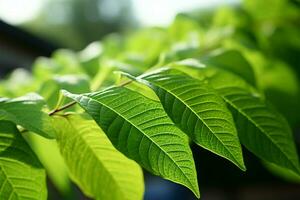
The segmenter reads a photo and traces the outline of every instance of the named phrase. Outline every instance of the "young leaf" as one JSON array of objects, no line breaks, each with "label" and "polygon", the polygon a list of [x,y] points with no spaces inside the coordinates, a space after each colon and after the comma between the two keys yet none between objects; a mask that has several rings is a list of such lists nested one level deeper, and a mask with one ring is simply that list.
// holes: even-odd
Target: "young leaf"
[{"label": "young leaf", "polygon": [[227,103],[232,113],[237,126],[238,132],[241,142],[246,148],[257,156],[262,159],[278,165],[284,168],[290,169],[297,173],[300,173],[299,166],[299,162],[293,137],[287,121],[276,111],[258,95],[252,92],[253,90],[240,78],[230,73],[213,69],[207,69],[203,68],[199,71],[202,77],[205,73],[207,79],[210,84],[220,95]]},{"label": "young leaf", "polygon": [[144,190],[143,174],[141,169],[138,164],[126,157],[115,149],[107,137],[97,125],[94,121],[86,116],[73,114],[62,117],[55,117],[58,135],[57,139],[59,144],[59,147],[69,169],[72,179],[76,182],[87,196],[97,199],[132,200],[138,200],[142,199]]},{"label": "young leaf", "polygon": [[27,129],[40,135],[47,138],[55,138],[55,131],[52,126],[52,119],[45,113],[42,110],[45,103],[42,97],[34,93],[32,93],[18,98],[12,99],[4,98],[0,98],[0,120],[6,120],[14,122],[14,123],[22,126]]},{"label": "young leaf", "polygon": [[186,74],[174,69],[166,69],[141,76],[142,80],[138,78],[135,79],[150,86],[157,94],[165,110],[176,125],[177,125],[192,138],[195,143],[229,160],[243,170],[246,170],[243,160],[242,151],[233,119],[229,110],[227,109],[226,104],[223,99],[205,84],[196,79],[192,78]]},{"label": "young leaf", "polygon": [[185,186],[192,190],[197,197],[199,197],[199,192],[194,161],[191,152],[186,135],[177,128],[168,117],[160,103],[149,99],[138,93],[123,87],[112,87],[112,88],[99,92],[87,94],[77,95],[65,92],[65,95],[77,101],[95,120],[106,134],[117,149],[136,161],[149,171],[156,175],[159,175],[167,179]]},{"label": "young leaf", "polygon": [[22,199],[43,200],[47,200],[46,176],[45,172],[38,160],[30,148],[22,137],[13,123],[6,121],[0,121],[0,189],[0,199]]}]

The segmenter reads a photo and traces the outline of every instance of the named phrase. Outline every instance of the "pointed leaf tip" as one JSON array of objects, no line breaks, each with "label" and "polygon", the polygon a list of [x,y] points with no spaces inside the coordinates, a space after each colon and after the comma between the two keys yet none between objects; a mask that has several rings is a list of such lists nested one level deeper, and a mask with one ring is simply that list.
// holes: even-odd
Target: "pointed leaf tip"
[{"label": "pointed leaf tip", "polygon": [[175,126],[164,111],[160,103],[151,100],[138,93],[123,87],[113,87],[102,91],[93,93],[78,95],[70,95],[67,93],[68,96],[79,103],[94,119],[108,137],[114,146],[121,152],[137,162],[147,170],[166,179],[187,187],[199,198],[200,194],[198,186],[196,170],[192,153],[189,145],[187,136]]}]

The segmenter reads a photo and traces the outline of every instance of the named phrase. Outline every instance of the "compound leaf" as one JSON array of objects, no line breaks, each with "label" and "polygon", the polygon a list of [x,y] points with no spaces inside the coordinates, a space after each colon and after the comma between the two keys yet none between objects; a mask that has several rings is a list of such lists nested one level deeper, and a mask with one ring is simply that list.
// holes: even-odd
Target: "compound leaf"
[{"label": "compound leaf", "polygon": [[241,142],[245,147],[261,159],[275,164],[281,167],[292,170],[297,173],[300,173],[299,166],[299,162],[297,153],[292,133],[286,120],[269,104],[251,87],[241,79],[233,74],[214,69],[202,68],[204,69],[199,69],[202,77],[205,73],[207,80],[210,84],[220,95],[227,103],[233,115]]},{"label": "compound leaf", "polygon": [[204,83],[187,75],[177,70],[166,68],[168,69],[160,70],[144,75],[141,81],[147,84],[155,91],[161,102],[165,110],[176,125],[177,125],[192,138],[195,143],[229,160],[243,170],[246,170],[243,160],[242,151],[233,119],[230,112],[222,98]]},{"label": "compound leaf", "polygon": [[199,197],[199,192],[194,161],[191,152],[186,135],[177,128],[168,117],[160,103],[147,98],[138,93],[123,87],[113,87],[106,90],[94,93],[77,95],[65,92],[65,95],[77,101],[93,118],[107,135],[116,148],[130,158],[136,161],[146,169],[156,175],[159,175],[167,179],[185,186],[192,190],[197,197]]}]

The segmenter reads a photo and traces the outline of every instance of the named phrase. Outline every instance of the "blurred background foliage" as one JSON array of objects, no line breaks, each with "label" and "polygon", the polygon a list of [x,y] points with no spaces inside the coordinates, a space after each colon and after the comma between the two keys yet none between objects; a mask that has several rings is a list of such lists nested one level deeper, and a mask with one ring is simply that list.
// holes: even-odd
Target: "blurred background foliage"
[{"label": "blurred background foliage", "polygon": [[[31,69],[27,70],[19,68],[13,71],[0,82],[0,96],[16,97],[34,91],[40,93],[46,100],[50,109],[67,102],[60,100],[59,89],[67,89],[71,92],[80,93],[98,90],[124,79],[116,71],[124,71],[136,75],[140,74],[152,67],[159,67],[181,59],[193,58],[200,59],[205,65],[216,65],[229,70],[241,76],[260,91],[287,119],[295,133],[296,140],[299,150],[300,142],[300,36],[300,0],[255,0],[233,1],[226,5],[218,5],[197,9],[178,14],[170,25],[166,27],[137,28],[143,25],[135,18],[132,4],[125,0],[53,0],[46,2],[36,18],[20,24],[23,28],[64,48],[55,51],[50,58],[40,57],[32,65]],[[212,172],[207,174],[201,174],[200,182],[201,188],[206,186],[221,187],[228,182],[236,187],[244,182],[248,185],[252,182],[266,180],[287,184],[283,180],[294,183],[300,183],[300,177],[267,164],[260,164],[246,151],[248,170],[246,176],[226,165],[222,168],[223,162],[214,157],[210,153],[196,152],[202,165],[198,171]],[[64,198],[75,199],[74,194],[69,181],[63,160],[56,160],[58,168],[53,171],[53,158],[46,156],[50,154],[42,150],[42,146],[46,146],[59,157],[56,144],[34,136],[27,138],[33,148],[37,153],[48,172],[51,182]],[[160,197],[177,198],[156,187],[157,179],[146,178],[146,192],[145,199],[167,199]],[[262,199],[250,193],[246,198],[240,193],[235,193],[228,191],[223,199]],[[270,199],[285,199],[274,191],[274,195]],[[298,184],[297,191],[290,199],[300,198]],[[172,187],[167,184],[161,180],[161,188]],[[55,199],[57,192],[50,193],[50,198]],[[274,178],[270,172],[282,179]],[[151,15],[155,15],[154,8]]]},{"label": "blurred background foliage", "polygon": [[86,1],[78,0],[53,0],[49,1],[45,1],[42,8],[37,16],[32,20],[22,23],[21,26],[38,35],[41,35],[64,47],[80,50],[85,47],[85,46],[93,41],[97,40],[107,34],[113,32],[118,32],[133,28],[135,24],[134,18],[132,14],[131,4],[126,0],[84,0]]}]

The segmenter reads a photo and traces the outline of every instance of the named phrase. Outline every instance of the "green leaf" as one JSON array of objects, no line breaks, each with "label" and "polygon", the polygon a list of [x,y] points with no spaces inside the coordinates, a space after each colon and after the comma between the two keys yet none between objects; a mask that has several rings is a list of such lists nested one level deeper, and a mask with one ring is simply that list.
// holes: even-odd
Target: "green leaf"
[{"label": "green leaf", "polygon": [[[76,93],[80,93],[89,92],[90,90],[89,78],[85,75],[65,75],[61,76],[55,76],[43,84],[39,91],[39,94],[44,97],[47,102],[47,104],[52,110],[56,105],[57,103],[59,98],[60,90],[63,89]],[[68,100],[64,100],[61,104],[65,104],[69,102]]]},{"label": "green leaf", "polygon": [[69,49],[57,49],[53,54],[51,59],[57,63],[60,67],[60,73],[69,74],[80,74],[84,73],[83,67],[82,69],[81,67],[78,58],[75,52]]},{"label": "green leaf", "polygon": [[40,57],[36,59],[32,66],[32,72],[35,78],[44,81],[42,80],[46,80],[52,77],[54,73],[55,74],[64,74],[64,68],[61,67],[58,63],[53,60],[49,58],[44,57]]},{"label": "green leaf", "polygon": [[71,114],[64,117],[55,116],[55,118],[58,131],[58,143],[62,154],[68,167],[72,178],[79,186],[87,196],[97,199],[132,200],[138,200],[142,199],[144,190],[143,174],[141,169],[138,164],[126,157],[115,149],[107,137],[92,119],[84,115],[73,115]]},{"label": "green leaf", "polygon": [[[165,51],[168,48],[169,44],[169,37],[166,30],[162,28],[156,28],[148,28],[138,31],[126,38],[125,47],[125,48],[121,55],[125,57],[125,60],[124,59],[123,57],[122,61],[129,60],[133,58],[141,60],[140,65],[135,65],[136,68],[139,68],[144,69],[148,67],[152,66],[156,63],[159,56],[161,52]],[[147,48],[144,47],[147,46]]]},{"label": "green leaf", "polygon": [[247,149],[263,160],[276,164],[284,168],[290,169],[297,173],[300,173],[298,157],[294,141],[290,128],[286,120],[271,106],[260,97],[247,83],[238,77],[230,73],[214,69],[203,68],[199,68],[201,76],[205,75],[207,80],[210,84],[220,95],[227,103],[233,115],[241,142]]},{"label": "green leaf", "polygon": [[49,138],[55,138],[55,131],[52,126],[52,119],[48,115],[48,114],[42,111],[43,107],[44,107],[45,103],[42,97],[34,93],[32,93],[18,98],[12,99],[4,98],[0,98],[0,120],[6,120],[14,122],[16,124],[20,125],[26,129],[36,133],[44,137]]},{"label": "green leaf", "polygon": [[272,163],[267,162],[263,162],[263,164],[273,175],[278,177],[286,181],[298,184],[300,183],[300,175],[290,170],[288,170]]},{"label": "green leaf", "polygon": [[256,97],[251,94],[239,89],[231,88],[219,88],[220,93],[229,104],[236,122],[239,133],[240,139],[243,145],[259,157],[270,162],[277,164],[280,166],[288,168],[300,174],[299,166],[299,162],[292,133],[286,120],[270,106],[264,102],[261,98]]},{"label": "green leaf", "polygon": [[45,200],[47,199],[46,176],[45,172],[38,160],[17,129],[13,123],[6,121],[0,121],[0,189],[0,199],[6,200],[7,199],[13,199],[15,200],[20,199]]},{"label": "green leaf", "polygon": [[218,51],[214,51],[208,55],[201,59],[201,61],[207,65],[209,65],[221,68],[229,71],[239,76],[249,83],[251,85],[255,87],[256,87],[256,80],[254,71],[249,63],[239,51],[235,50],[216,50]]},{"label": "green leaf", "polygon": [[[71,194],[71,182],[68,173],[67,168],[61,155],[56,140],[50,140],[40,136],[41,135],[33,134],[30,132],[24,132],[23,136],[30,146],[42,164],[46,170],[47,175],[51,181],[54,185],[64,197],[68,198]],[[72,199],[75,197],[71,198]]]},{"label": "green leaf", "polygon": [[[268,62],[267,67],[264,67],[259,77],[261,86],[264,91],[266,98],[270,100],[273,105],[287,118],[291,126],[296,126],[300,124],[300,106],[299,102],[300,96],[300,82],[299,82],[295,71],[293,71],[290,67],[283,63],[279,62],[273,62]],[[286,98],[281,98],[284,96]]]},{"label": "green leaf", "polygon": [[84,70],[81,66],[79,62],[79,60],[76,53],[70,50],[66,49],[57,49],[53,54],[51,58],[41,57],[37,58],[32,67],[33,74],[35,78],[40,80],[43,81],[51,78],[56,75],[80,74],[84,74]]},{"label": "green leaf", "polygon": [[104,49],[103,51],[103,47],[102,43],[97,41],[90,44],[84,49],[78,53],[78,58],[82,67],[90,77],[94,77],[97,73],[99,71],[100,63],[100,57],[102,56]]},{"label": "green leaf", "polygon": [[198,47],[201,42],[200,43],[201,35],[201,28],[197,20],[194,19],[190,17],[185,14],[177,14],[172,24],[169,26],[168,31],[170,37],[174,43],[177,42],[182,42],[189,45],[196,47]]},{"label": "green leaf", "polygon": [[243,160],[242,151],[233,119],[229,110],[227,109],[226,104],[223,99],[204,83],[187,75],[177,70],[167,68],[163,70],[161,69],[136,79],[137,80],[150,86],[155,92],[159,98],[165,110],[173,121],[178,126],[191,137],[194,142],[204,148],[229,160],[243,170],[246,170]]},{"label": "green leaf", "polygon": [[1,89],[0,90],[0,96],[12,97],[12,98],[24,95],[32,91],[34,91],[38,88],[36,82],[34,78],[30,73],[29,71],[23,68],[17,68],[11,72],[6,79],[1,79],[0,81],[0,85]]},{"label": "green leaf", "polygon": [[123,87],[113,87],[106,90],[89,94],[77,95],[65,92],[65,95],[73,99],[79,103],[94,119],[106,134],[116,148],[130,158],[136,161],[146,169],[154,174],[183,185],[192,190],[197,197],[199,197],[199,192],[194,161],[191,152],[186,135],[177,128],[168,117],[160,103],[149,99],[138,93]]}]

